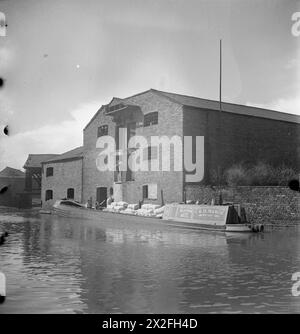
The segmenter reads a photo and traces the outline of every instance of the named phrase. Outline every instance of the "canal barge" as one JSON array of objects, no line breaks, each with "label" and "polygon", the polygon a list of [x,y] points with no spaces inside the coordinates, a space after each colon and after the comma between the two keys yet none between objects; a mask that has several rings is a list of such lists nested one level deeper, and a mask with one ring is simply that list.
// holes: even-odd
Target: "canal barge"
[{"label": "canal barge", "polygon": [[181,204],[169,204],[165,206],[164,212],[161,218],[153,217],[148,217],[118,213],[106,212],[102,210],[90,209],[80,203],[70,200],[58,200],[53,206],[52,213],[60,216],[73,218],[98,220],[105,219],[127,221],[139,223],[139,222],[156,223],[178,227],[182,227],[191,229],[206,230],[225,232],[259,232],[263,231],[263,224],[251,224],[245,221],[241,221],[241,217],[237,209],[232,205],[203,205]]}]

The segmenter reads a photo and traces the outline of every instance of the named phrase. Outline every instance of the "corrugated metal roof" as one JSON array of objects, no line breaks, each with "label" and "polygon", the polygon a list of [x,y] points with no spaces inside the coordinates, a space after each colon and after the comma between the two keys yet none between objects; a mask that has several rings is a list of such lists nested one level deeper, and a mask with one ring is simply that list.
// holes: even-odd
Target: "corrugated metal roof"
[{"label": "corrugated metal roof", "polygon": [[[151,91],[172,101],[181,105],[204,109],[213,110],[219,110],[219,101],[206,99],[202,98],[185,95],[174,93],[166,92],[154,89],[149,89],[149,90],[141,92],[125,98],[118,98],[114,97],[109,104],[100,106],[101,107],[87,124],[84,129],[86,129],[103,109],[108,106],[121,102],[125,102],[129,99],[135,96],[140,95],[147,93]],[[247,116],[251,116],[276,120],[300,124],[300,116],[295,114],[291,114],[283,112],[261,108],[244,105],[234,104],[235,103],[222,102],[222,109],[224,112],[228,112]]]},{"label": "corrugated metal roof", "polygon": [[[226,112],[258,117],[277,120],[295,123],[300,123],[300,116],[298,115],[281,112],[272,110],[254,107],[244,105],[240,105],[226,102],[222,102],[222,110]],[[182,105],[187,106],[204,109],[219,110],[219,101],[211,100],[195,97],[166,92],[161,91],[152,89],[153,91],[174,101]]]},{"label": "corrugated metal roof", "polygon": [[78,159],[83,157],[83,146],[79,146],[81,147],[78,147],[69,151],[65,152],[62,154],[58,155],[53,158],[43,161],[43,163],[51,163],[58,162],[66,160]]},{"label": "corrugated metal roof", "polygon": [[25,177],[25,173],[23,171],[9,167],[7,167],[0,171],[0,177],[7,178],[7,177],[16,178],[14,177],[21,178],[19,177],[23,178]]}]

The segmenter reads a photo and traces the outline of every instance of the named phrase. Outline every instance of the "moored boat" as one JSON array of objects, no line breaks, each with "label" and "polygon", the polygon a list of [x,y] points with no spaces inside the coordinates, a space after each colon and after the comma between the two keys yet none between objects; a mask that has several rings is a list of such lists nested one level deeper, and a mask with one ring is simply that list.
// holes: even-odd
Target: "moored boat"
[{"label": "moored boat", "polygon": [[99,220],[109,218],[117,221],[122,215],[122,220],[124,223],[128,219],[132,222],[138,223],[142,220],[148,223],[155,223],[169,225],[176,227],[182,227],[192,229],[220,231],[221,232],[259,232],[263,231],[263,224],[251,224],[245,221],[241,221],[241,218],[233,205],[218,205],[220,206],[204,205],[176,204],[169,204],[165,206],[164,213],[162,218],[152,217],[144,217],[135,215],[131,215],[119,213],[106,212],[101,210],[91,209],[86,208],[86,206],[72,200],[58,200],[53,206],[53,213],[64,217]]}]

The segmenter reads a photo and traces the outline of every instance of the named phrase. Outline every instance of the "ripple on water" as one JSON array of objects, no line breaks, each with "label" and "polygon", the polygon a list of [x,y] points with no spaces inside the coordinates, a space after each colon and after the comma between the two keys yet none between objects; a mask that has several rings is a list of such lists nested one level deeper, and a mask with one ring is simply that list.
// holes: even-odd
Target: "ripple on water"
[{"label": "ripple on water", "polygon": [[121,223],[105,224],[50,217],[24,217],[12,215],[5,215],[1,223],[10,233],[7,243],[1,246],[0,261],[0,270],[6,272],[8,296],[6,303],[0,306],[0,313],[134,313],[138,312],[153,313],[235,313],[300,312],[300,305],[291,294],[291,275],[300,269],[299,231],[291,233],[286,230],[278,232],[266,233],[263,238],[256,236],[232,236],[228,238],[221,234],[186,231],[180,229],[149,227],[143,225],[142,229],[135,225],[125,228]]}]

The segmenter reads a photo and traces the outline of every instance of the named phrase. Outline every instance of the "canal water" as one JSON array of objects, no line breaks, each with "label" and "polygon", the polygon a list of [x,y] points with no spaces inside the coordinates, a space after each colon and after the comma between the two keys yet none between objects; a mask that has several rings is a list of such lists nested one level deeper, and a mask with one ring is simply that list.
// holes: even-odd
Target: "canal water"
[{"label": "canal water", "polygon": [[10,234],[6,243],[0,246],[0,269],[7,277],[7,299],[0,307],[0,313],[279,313],[300,313],[300,297],[292,296],[292,274],[300,271],[300,228],[289,228],[257,234],[235,234],[227,235],[220,233],[192,231],[165,226],[133,223],[123,225],[121,214],[119,221],[114,223],[104,221],[100,222],[83,221],[46,215],[36,216],[0,213],[0,228],[4,227]]}]

